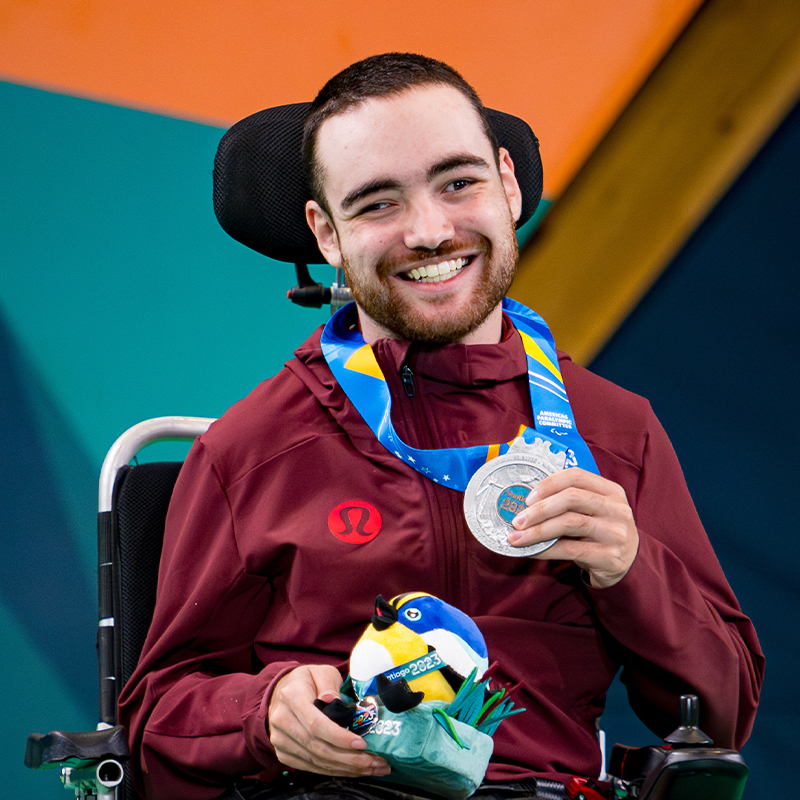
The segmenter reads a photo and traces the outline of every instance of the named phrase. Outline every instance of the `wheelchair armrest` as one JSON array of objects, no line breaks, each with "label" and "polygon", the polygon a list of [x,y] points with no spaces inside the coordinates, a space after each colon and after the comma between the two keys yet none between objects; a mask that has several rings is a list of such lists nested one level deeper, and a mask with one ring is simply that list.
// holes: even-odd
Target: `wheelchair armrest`
[{"label": "wheelchair armrest", "polygon": [[697,797],[706,800],[741,800],[749,770],[742,756],[736,751],[713,747],[713,741],[697,727],[699,716],[699,701],[697,695],[680,696],[680,726],[664,739],[664,745],[638,748],[615,744],[612,750],[608,773],[629,785],[638,800],[678,800]]},{"label": "wheelchair armrest", "polygon": [[125,729],[121,726],[115,726],[103,730],[84,732],[69,732],[55,731],[45,734],[32,734],[28,736],[24,764],[31,769],[50,769],[60,767],[82,768],[107,759],[123,762],[130,756]]},{"label": "wheelchair armrest", "polygon": [[634,748],[614,745],[608,773],[638,788],[635,796],[642,800],[672,800],[676,798],[702,798],[706,800],[740,800],[749,772],[744,760],[738,752],[709,746],[696,746],[676,748],[665,746]]}]

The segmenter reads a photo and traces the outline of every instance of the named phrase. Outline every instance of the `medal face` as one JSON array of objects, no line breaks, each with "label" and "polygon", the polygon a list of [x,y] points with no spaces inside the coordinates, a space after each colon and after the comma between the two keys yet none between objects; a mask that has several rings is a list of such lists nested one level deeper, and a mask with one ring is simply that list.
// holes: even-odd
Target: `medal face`
[{"label": "medal face", "polygon": [[513,529],[512,522],[516,515],[525,508],[525,501],[532,488],[546,477],[564,468],[566,453],[551,453],[550,444],[538,439],[531,445],[518,438],[506,454],[491,460],[478,469],[469,482],[464,497],[464,508],[466,520],[473,535],[487,548],[502,555],[521,557],[537,555],[552,546],[558,540],[554,539],[524,547],[512,547],[507,540],[508,533]]}]

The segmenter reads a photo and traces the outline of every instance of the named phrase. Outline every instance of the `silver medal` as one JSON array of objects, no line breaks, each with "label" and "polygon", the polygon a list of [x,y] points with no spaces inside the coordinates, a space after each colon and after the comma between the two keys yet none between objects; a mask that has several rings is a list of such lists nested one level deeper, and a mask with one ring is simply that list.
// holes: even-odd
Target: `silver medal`
[{"label": "silver medal", "polygon": [[508,533],[513,530],[512,521],[516,515],[526,507],[525,500],[533,487],[546,477],[563,469],[566,461],[566,453],[553,453],[550,449],[550,443],[540,439],[528,444],[521,437],[514,441],[506,454],[496,457],[479,468],[469,482],[464,495],[464,508],[466,520],[473,535],[487,548],[502,555],[522,557],[536,555],[551,547],[558,539],[554,539],[524,547],[512,547],[507,540]]}]

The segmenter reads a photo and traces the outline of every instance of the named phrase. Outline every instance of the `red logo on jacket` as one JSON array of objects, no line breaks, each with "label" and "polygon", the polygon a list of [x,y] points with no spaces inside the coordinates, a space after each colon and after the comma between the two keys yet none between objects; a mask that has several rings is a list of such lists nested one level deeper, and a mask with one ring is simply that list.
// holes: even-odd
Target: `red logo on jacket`
[{"label": "red logo on jacket", "polygon": [[380,514],[374,506],[363,501],[351,500],[338,504],[330,513],[327,521],[330,532],[343,542],[354,544],[362,544],[370,541],[377,536],[382,526],[382,519]]}]

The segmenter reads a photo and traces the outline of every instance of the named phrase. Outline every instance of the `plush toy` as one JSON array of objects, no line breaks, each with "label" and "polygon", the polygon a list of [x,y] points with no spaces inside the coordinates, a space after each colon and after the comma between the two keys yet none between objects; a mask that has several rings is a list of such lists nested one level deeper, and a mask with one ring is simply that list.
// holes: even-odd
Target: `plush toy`
[{"label": "plush toy", "polygon": [[351,652],[350,674],[342,690],[345,699],[328,704],[317,700],[317,705],[336,722],[363,735],[368,744],[368,751],[381,755],[393,768],[387,779],[437,792],[449,797],[469,797],[481,783],[493,749],[492,736],[503,719],[525,710],[514,706],[509,697],[519,687],[489,691],[490,668],[485,642],[475,622],[462,612],[430,594],[416,592],[399,595],[388,602],[378,595],[371,622]]},{"label": "plush toy", "polygon": [[[353,649],[350,660],[350,675],[356,695],[360,698],[377,694],[386,707],[395,712],[404,711],[424,701],[439,700],[451,702],[465,678],[477,669],[476,679],[481,679],[489,666],[485,643],[475,623],[461,611],[428,594],[416,592],[400,595],[387,603],[380,595],[377,599],[372,621]],[[382,674],[385,678],[378,687],[377,680]]]}]

